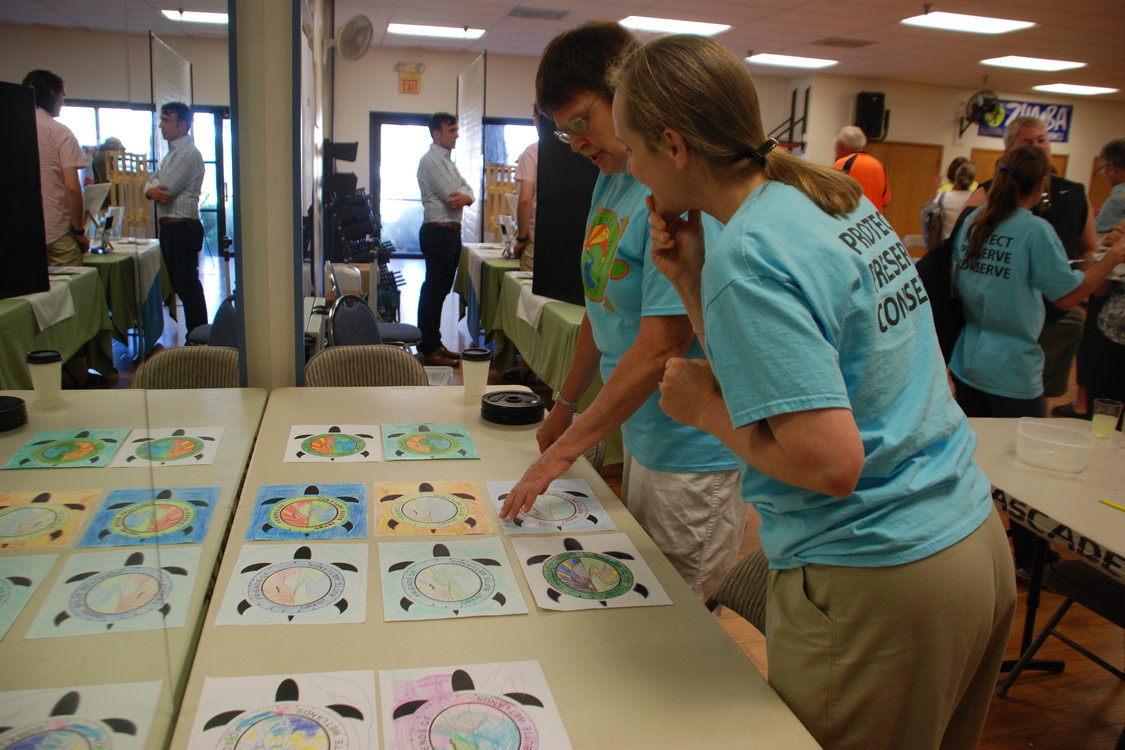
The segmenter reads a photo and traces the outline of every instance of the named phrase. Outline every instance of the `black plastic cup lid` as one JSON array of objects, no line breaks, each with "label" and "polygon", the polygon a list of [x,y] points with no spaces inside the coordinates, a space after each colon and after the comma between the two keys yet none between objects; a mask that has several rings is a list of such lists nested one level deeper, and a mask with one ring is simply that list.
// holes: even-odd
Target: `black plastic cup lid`
[{"label": "black plastic cup lid", "polygon": [[539,395],[528,391],[496,391],[487,394],[481,398],[481,415],[485,420],[503,424],[529,424],[539,421],[543,417],[545,402]]},{"label": "black plastic cup lid", "polygon": [[49,364],[63,361],[60,352],[53,350],[36,350],[28,352],[26,359],[26,363],[31,364]]},{"label": "black plastic cup lid", "polygon": [[461,359],[469,361],[489,361],[491,358],[491,351],[485,348],[467,348],[462,350],[461,355]]}]

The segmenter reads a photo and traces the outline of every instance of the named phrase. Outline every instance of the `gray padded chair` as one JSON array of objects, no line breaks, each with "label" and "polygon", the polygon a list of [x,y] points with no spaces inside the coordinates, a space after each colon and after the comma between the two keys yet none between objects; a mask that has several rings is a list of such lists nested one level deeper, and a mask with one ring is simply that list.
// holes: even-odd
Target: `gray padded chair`
[{"label": "gray padded chair", "polygon": [[358,386],[428,386],[428,378],[422,366],[409,352],[395,346],[381,345],[337,346],[327,348],[313,356],[306,365],[305,375],[306,385],[314,387]]},{"label": "gray padded chair", "polygon": [[211,388],[236,388],[240,386],[239,351],[235,348],[216,346],[192,346],[166,349],[157,352],[140,366],[134,378],[132,387],[140,389],[188,389]]},{"label": "gray padded chair", "polygon": [[705,606],[712,611],[718,606],[725,606],[738,614],[764,634],[766,625],[766,599],[768,587],[768,562],[762,549],[758,548],[748,554],[731,569]]},{"label": "gray padded chair", "polygon": [[337,300],[332,309],[330,321],[331,340],[335,346],[386,344],[406,348],[417,345],[421,338],[421,330],[415,326],[397,323],[384,323],[379,321],[376,315],[361,297],[353,294],[345,294]]}]

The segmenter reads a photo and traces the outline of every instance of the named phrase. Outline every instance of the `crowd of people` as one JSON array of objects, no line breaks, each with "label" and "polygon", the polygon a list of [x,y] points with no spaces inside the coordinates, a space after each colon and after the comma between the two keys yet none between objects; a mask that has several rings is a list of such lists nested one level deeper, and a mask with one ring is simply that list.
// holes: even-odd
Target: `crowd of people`
[{"label": "crowd of people", "polygon": [[[1045,416],[1045,397],[1064,394],[1075,350],[1090,391],[1094,358],[1121,357],[1125,294],[1106,278],[1125,257],[1125,227],[1106,234],[1101,256],[1084,189],[1049,173],[1049,142],[1042,122],[1024,117],[1011,124],[995,177],[977,186],[975,165],[959,158],[935,191],[944,213],[943,238],[956,248],[955,286],[967,319],[947,372],[926,305],[886,309],[921,286],[904,246],[882,213],[891,196],[885,168],[864,151],[865,135],[852,125],[838,132],[835,168],[816,166],[785,151],[765,135],[753,83],[740,59],[706,36],[667,36],[641,44],[617,24],[592,21],[555,37],[544,52],[536,79],[537,107],[556,124],[555,135],[598,168],[582,250],[586,304],[575,356],[538,437],[541,454],[509,495],[500,515],[513,518],[610,430],[620,426],[627,447],[622,500],[697,594],[705,600],[734,560],[748,502],[761,518],[760,538],[769,566],[766,621],[770,683],[824,748],[971,748],[979,739],[1008,638],[1015,605],[1016,565],[986,477],[973,460],[976,441],[966,416]],[[1125,209],[1125,139],[1109,144],[1099,158],[1114,190],[1104,214]],[[598,370],[606,382],[589,407],[576,417],[576,405]],[[1091,301],[1089,315],[1054,326],[1083,301]],[[1083,356],[1091,328],[1107,348]],[[1025,564],[1017,539],[1016,566]]]}]

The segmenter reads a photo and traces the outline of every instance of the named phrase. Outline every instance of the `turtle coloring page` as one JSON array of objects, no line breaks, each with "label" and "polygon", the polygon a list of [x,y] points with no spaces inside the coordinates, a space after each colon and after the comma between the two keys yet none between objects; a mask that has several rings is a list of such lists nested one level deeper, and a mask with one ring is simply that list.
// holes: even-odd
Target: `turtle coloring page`
[{"label": "turtle coloring page", "polygon": [[183,427],[185,428],[134,429],[110,465],[112,467],[187,466],[212,464],[219,454],[220,442],[224,431],[224,427]]},{"label": "turtle coloring page", "polygon": [[[616,526],[587,483],[583,479],[561,478],[552,481],[544,493],[538,496],[532,508],[519,514],[515,519],[501,519],[501,527],[506,534],[517,534],[616,530]],[[515,481],[491,481],[486,483],[498,514],[512,487],[516,485]]]},{"label": "turtle coloring page", "polygon": [[292,425],[284,456],[284,462],[312,462],[333,463],[381,461],[381,440],[378,425],[345,424],[341,425]]}]

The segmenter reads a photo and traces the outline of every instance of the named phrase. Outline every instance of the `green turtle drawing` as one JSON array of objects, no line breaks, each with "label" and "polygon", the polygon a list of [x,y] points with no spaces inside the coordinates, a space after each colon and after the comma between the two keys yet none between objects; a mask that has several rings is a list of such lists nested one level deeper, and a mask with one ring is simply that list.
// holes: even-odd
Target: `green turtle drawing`
[{"label": "green turtle drawing", "polygon": [[350,518],[352,512],[349,506],[359,507],[360,502],[358,498],[351,496],[331,496],[322,494],[317,485],[308,485],[302,495],[294,497],[277,497],[264,500],[261,504],[264,507],[277,506],[270,509],[269,518],[260,528],[262,532],[268,533],[277,528],[292,532],[303,533],[306,538],[314,534],[338,527],[350,532],[356,527]]},{"label": "green turtle drawing", "polygon": [[241,574],[256,573],[247,585],[247,597],[237,605],[237,612],[242,615],[253,606],[284,615],[291,623],[296,615],[333,606],[341,614],[349,608],[348,600],[342,597],[346,590],[346,580],[340,571],[358,573],[357,566],[344,562],[323,563],[312,559],[312,550],[307,546],[300,546],[290,559],[278,563],[256,562],[241,569]]},{"label": "green turtle drawing", "polygon": [[114,534],[118,534],[133,538],[150,538],[180,534],[184,536],[191,536],[196,531],[192,523],[197,508],[210,508],[209,503],[196,499],[184,501],[173,499],[172,489],[162,489],[153,499],[138,502],[126,501],[107,505],[104,510],[118,510],[110,520],[108,527],[97,532],[97,538],[101,540]]},{"label": "green turtle drawing", "polygon": [[301,445],[294,455],[298,458],[309,456],[321,458],[327,458],[331,461],[341,458],[357,455],[367,458],[371,455],[367,448],[366,441],[375,439],[374,435],[362,433],[344,433],[339,426],[331,426],[326,433],[310,433],[294,436],[293,440],[302,440]]},{"label": "green turtle drawing", "polygon": [[267,748],[306,748],[310,750],[346,750],[349,746],[349,732],[343,720],[364,721],[363,713],[354,706],[342,703],[320,706],[300,702],[300,687],[294,678],[286,678],[278,684],[272,704],[254,709],[237,709],[225,711],[211,717],[203,726],[203,732],[221,728],[222,734],[215,747],[224,750],[263,750]]},{"label": "green turtle drawing", "polygon": [[426,424],[419,424],[414,431],[392,433],[385,436],[386,440],[394,440],[397,446],[394,452],[396,456],[401,457],[409,455],[424,457],[436,457],[453,454],[468,456],[468,451],[461,447],[460,439],[469,439],[466,434],[455,432],[440,432],[433,430]]},{"label": "green turtle drawing", "polygon": [[489,558],[475,558],[469,559],[454,557],[446,545],[438,543],[432,547],[433,557],[418,561],[399,561],[388,567],[387,572],[404,571],[401,581],[402,588],[406,595],[401,598],[400,605],[407,612],[415,603],[453,611],[453,615],[459,615],[461,611],[491,599],[503,607],[507,602],[506,597],[498,591],[495,577],[486,567],[500,567],[502,562]]},{"label": "green turtle drawing", "polygon": [[144,552],[134,552],[128,556],[124,566],[105,571],[88,571],[71,576],[64,583],[81,583],[70,595],[67,608],[56,615],[52,621],[57,628],[73,616],[89,621],[105,623],[107,632],[117,622],[138,617],[156,610],[166,619],[171,609],[168,599],[173,587],[172,575],[188,577],[189,570],[178,566],[165,566],[158,568],[146,566]]},{"label": "green turtle drawing", "polygon": [[180,428],[173,431],[171,436],[151,438],[143,437],[132,441],[136,446],[132,454],[125,459],[126,463],[141,460],[162,465],[188,459],[199,461],[204,458],[205,442],[214,442],[217,438],[201,435],[189,435],[185,429]]},{"label": "green turtle drawing", "polygon": [[[589,500],[589,495],[575,490],[549,490],[538,496],[531,509],[520,514],[511,521],[516,527],[533,526],[552,526],[561,532],[566,526],[579,521],[586,521],[595,525],[599,523],[598,516],[588,512],[583,500]],[[508,498],[509,493],[501,493],[498,498],[501,502]]]},{"label": "green turtle drawing", "polygon": [[613,310],[612,304],[605,298],[605,291],[609,280],[622,278],[629,273],[629,264],[616,258],[618,245],[629,224],[629,216],[619,220],[615,212],[599,207],[592,218],[589,231],[582,252],[582,280],[586,297],[592,301],[599,302],[605,301],[608,307]]},{"label": "green turtle drawing", "polygon": [[103,452],[112,444],[119,442],[113,437],[94,438],[89,430],[83,430],[63,439],[52,439],[37,441],[29,444],[29,447],[34,449],[31,455],[19,461],[17,466],[24,466],[30,463],[34,463],[48,466],[55,465],[74,465],[84,462],[95,464],[101,460]]},{"label": "green turtle drawing", "polygon": [[523,692],[509,692],[499,696],[477,691],[471,675],[463,669],[455,669],[450,676],[451,692],[436,698],[404,701],[393,709],[392,721],[410,721],[410,747],[414,750],[432,750],[436,748],[509,748],[513,750],[535,750],[540,744],[539,732],[534,721],[523,707],[528,706],[544,708],[542,700],[532,694]]},{"label": "green turtle drawing", "polygon": [[47,750],[53,748],[112,748],[114,734],[132,736],[137,735],[137,727],[134,722],[124,718],[112,718],[90,719],[77,716],[80,702],[80,692],[71,689],[56,702],[46,720],[19,727],[0,727],[0,750]]},{"label": "green turtle drawing", "polygon": [[379,503],[391,503],[387,525],[389,529],[394,530],[402,524],[429,529],[432,534],[436,534],[439,529],[463,523],[470,528],[478,525],[478,521],[470,515],[470,509],[462,500],[476,500],[474,495],[462,492],[442,493],[436,492],[433,485],[427,482],[419,483],[417,494],[392,494],[381,497]]},{"label": "green turtle drawing", "polygon": [[563,539],[563,545],[567,552],[554,555],[543,554],[530,557],[526,562],[527,566],[541,565],[544,578],[549,585],[546,595],[557,603],[563,594],[577,598],[595,600],[603,606],[608,606],[606,600],[617,598],[633,590],[647,599],[649,593],[646,587],[636,582],[632,571],[619,560],[635,560],[631,554],[617,551],[607,551],[603,553],[586,551],[578,540],[570,537]]},{"label": "green turtle drawing", "polygon": [[55,541],[65,533],[63,527],[70,516],[69,511],[81,512],[87,510],[83,504],[73,503],[50,504],[51,492],[43,492],[35,496],[28,504],[0,505],[0,550],[11,544],[25,541],[31,538],[46,535],[50,541]]}]

